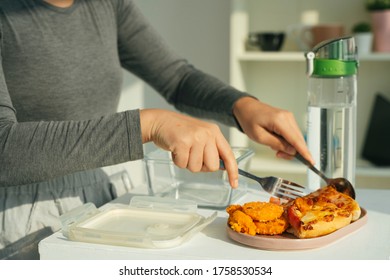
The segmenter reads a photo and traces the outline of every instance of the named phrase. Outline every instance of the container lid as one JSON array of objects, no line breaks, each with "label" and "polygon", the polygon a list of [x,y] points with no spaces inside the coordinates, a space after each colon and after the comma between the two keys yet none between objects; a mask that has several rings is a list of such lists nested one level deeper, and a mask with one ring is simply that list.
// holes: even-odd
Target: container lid
[{"label": "container lid", "polygon": [[306,53],[307,69],[307,74],[311,76],[335,77],[356,75],[358,66],[357,52],[357,48],[353,37],[345,37],[337,38],[324,41],[315,46],[310,52]]},{"label": "container lid", "polygon": [[210,217],[204,217],[196,213],[197,206],[192,201],[188,201],[166,198],[141,196],[133,198],[128,206],[113,206],[101,211],[96,208],[92,203],[88,203],[73,210],[61,216],[62,230],[63,234],[70,240],[94,243],[134,247],[155,248],[168,248],[177,246],[188,240],[195,234],[200,231],[209,224],[216,218],[217,214],[215,211]]}]

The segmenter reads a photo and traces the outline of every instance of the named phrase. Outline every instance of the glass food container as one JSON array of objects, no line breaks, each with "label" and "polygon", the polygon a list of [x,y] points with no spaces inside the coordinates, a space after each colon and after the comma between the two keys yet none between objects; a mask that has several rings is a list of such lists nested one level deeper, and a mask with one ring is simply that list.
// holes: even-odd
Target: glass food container
[{"label": "glass food container", "polygon": [[[148,186],[150,195],[157,196],[191,200],[195,201],[199,207],[208,208],[222,209],[226,207],[246,193],[247,183],[247,179],[239,176],[239,186],[236,190],[231,188],[227,179],[227,172],[222,170],[214,172],[206,172],[194,173],[186,169],[182,169],[178,167],[173,163],[170,152],[160,149],[156,149],[145,156],[144,160],[146,167]],[[233,147],[233,151],[236,157],[239,168],[244,169],[249,169],[250,160],[254,153],[252,150],[247,148]]]}]

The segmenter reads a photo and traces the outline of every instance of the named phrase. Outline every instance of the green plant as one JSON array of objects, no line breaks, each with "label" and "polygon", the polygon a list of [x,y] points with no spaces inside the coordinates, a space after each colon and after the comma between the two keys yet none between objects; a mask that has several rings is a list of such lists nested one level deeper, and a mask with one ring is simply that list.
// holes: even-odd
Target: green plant
[{"label": "green plant", "polygon": [[383,10],[390,9],[390,0],[366,0],[366,9],[369,11],[378,11]]},{"label": "green plant", "polygon": [[355,33],[361,33],[370,32],[371,30],[371,25],[367,22],[358,22],[360,23],[356,23],[352,28],[352,32]]}]

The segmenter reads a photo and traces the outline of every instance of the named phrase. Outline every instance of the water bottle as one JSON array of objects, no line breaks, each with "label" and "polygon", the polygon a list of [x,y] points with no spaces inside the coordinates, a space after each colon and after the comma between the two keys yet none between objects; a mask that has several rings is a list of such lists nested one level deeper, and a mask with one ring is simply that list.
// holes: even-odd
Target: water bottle
[{"label": "water bottle", "polygon": [[[353,185],[355,181],[356,157],[356,110],[357,88],[357,71],[358,67],[357,50],[353,37],[344,37],[321,42],[310,51],[305,54],[307,63],[308,85],[307,143],[317,168],[330,178],[342,177],[348,179]],[[319,176],[308,169],[308,188],[314,191],[325,184]]]}]

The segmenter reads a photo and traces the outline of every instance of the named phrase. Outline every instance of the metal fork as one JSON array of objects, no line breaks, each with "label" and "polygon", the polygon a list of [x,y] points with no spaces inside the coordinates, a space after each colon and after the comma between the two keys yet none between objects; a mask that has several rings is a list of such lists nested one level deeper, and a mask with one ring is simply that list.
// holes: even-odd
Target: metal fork
[{"label": "metal fork", "polygon": [[[305,187],[293,182],[286,180],[282,178],[270,176],[268,177],[259,177],[254,175],[239,168],[237,172],[241,175],[256,181],[260,184],[263,190],[267,192],[273,196],[289,201],[305,195],[304,191]],[[223,161],[221,159],[220,164],[220,168],[225,169]]]}]

